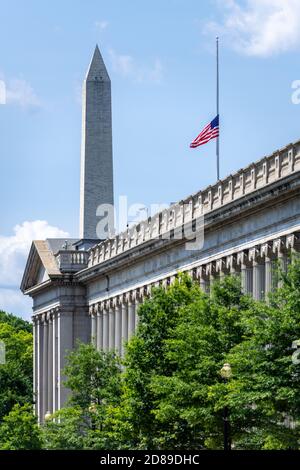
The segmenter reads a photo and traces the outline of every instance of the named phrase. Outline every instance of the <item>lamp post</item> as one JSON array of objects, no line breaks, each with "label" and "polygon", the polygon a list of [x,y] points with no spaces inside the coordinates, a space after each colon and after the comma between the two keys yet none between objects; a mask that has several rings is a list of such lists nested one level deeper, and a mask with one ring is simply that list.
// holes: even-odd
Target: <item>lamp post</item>
[{"label": "lamp post", "polygon": [[[229,410],[227,406],[225,406],[223,410],[223,422],[224,444],[224,450],[227,451],[231,450],[230,426],[229,415]],[[232,375],[232,371],[231,367],[229,363],[225,363],[222,368],[220,372],[220,374],[226,383],[229,381]]]},{"label": "lamp post", "polygon": [[47,411],[44,418],[46,422],[47,421],[50,421],[52,419],[52,415],[50,411]]},{"label": "lamp post", "polygon": [[91,414],[91,426],[92,430],[95,430],[96,428],[95,417],[97,413],[97,408],[96,403],[91,403],[91,404],[88,409]]}]

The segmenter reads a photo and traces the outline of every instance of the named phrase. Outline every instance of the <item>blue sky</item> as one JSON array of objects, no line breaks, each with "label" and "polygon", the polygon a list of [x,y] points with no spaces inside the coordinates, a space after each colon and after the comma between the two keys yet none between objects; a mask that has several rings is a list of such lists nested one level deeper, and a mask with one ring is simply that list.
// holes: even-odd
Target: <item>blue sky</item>
[{"label": "blue sky", "polygon": [[0,164],[1,171],[0,200],[1,217],[0,234],[0,307],[28,316],[29,303],[23,300],[17,289],[31,237],[78,235],[81,110],[80,98],[82,82],[96,43],[98,43],[112,81],[115,196],[127,195],[130,203],[170,203],[215,182],[215,142],[191,151],[189,144],[205,124],[215,116],[215,66],[214,43],[216,34],[220,35],[221,178],[300,137],[299,119],[300,107],[292,103],[292,82],[300,78],[299,64],[300,34],[300,0],[294,0],[142,0],[54,0],[50,2],[12,0],[1,4],[0,53],[0,78],[6,85],[7,103],[0,105]]}]

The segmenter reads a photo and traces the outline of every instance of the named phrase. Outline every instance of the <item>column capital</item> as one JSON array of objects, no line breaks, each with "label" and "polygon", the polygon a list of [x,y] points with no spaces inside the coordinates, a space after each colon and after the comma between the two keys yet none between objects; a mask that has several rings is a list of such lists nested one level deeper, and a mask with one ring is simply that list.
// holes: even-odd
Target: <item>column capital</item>
[{"label": "column capital", "polygon": [[41,315],[42,321],[44,324],[47,324],[47,316],[48,312],[46,312]]},{"label": "column capital", "polygon": [[281,236],[280,238],[273,240],[273,250],[272,250],[275,255],[279,256],[284,254],[285,252],[285,245],[284,240]]},{"label": "column capital", "polygon": [[94,305],[90,305],[89,308],[89,316],[91,316],[92,317],[94,313]]},{"label": "column capital", "polygon": [[244,250],[237,253],[237,263],[241,268],[244,267],[250,266],[249,253],[247,250]]},{"label": "column capital", "polygon": [[46,314],[47,321],[48,323],[52,322],[53,314],[53,310],[49,310]]},{"label": "column capital", "polygon": [[271,243],[267,242],[267,243],[262,244],[260,248],[260,257],[263,258],[271,258],[272,254],[272,247]]},{"label": "column capital", "polygon": [[196,275],[197,279],[205,278],[206,276],[206,269],[205,265],[201,265],[196,268]]},{"label": "column capital", "polygon": [[144,296],[148,297],[149,296],[151,295],[151,284],[148,284],[144,286]]},{"label": "column capital", "polygon": [[220,274],[225,272],[226,270],[226,260],[223,258],[221,258],[217,260],[216,259],[215,268],[216,273]]},{"label": "column capital", "polygon": [[233,254],[226,257],[226,268],[230,270],[231,271],[236,269],[237,265],[237,258],[236,254]]},{"label": "column capital", "polygon": [[139,289],[134,289],[132,292],[132,298],[133,302],[136,302],[140,300]]},{"label": "column capital", "polygon": [[216,273],[216,266],[214,261],[211,262],[207,264],[205,269],[206,275],[207,276],[214,276]]},{"label": "column capital", "polygon": [[292,233],[294,234],[287,235],[286,238],[286,248],[287,250],[292,249],[299,249],[300,245],[300,238],[299,233]]},{"label": "column capital", "polygon": [[100,314],[100,302],[96,302],[98,303],[94,304],[94,314],[96,315]]},{"label": "column capital", "polygon": [[254,247],[250,249],[249,250],[249,261],[253,262],[251,263],[259,262],[261,258],[260,249],[258,247]]}]

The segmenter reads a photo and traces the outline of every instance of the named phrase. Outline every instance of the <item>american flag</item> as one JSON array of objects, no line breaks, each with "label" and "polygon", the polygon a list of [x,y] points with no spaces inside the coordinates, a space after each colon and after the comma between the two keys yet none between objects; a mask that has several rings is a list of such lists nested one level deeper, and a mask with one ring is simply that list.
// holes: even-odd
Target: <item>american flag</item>
[{"label": "american flag", "polygon": [[217,115],[201,132],[190,145],[191,148],[195,148],[201,145],[205,144],[209,141],[219,136],[219,115]]}]

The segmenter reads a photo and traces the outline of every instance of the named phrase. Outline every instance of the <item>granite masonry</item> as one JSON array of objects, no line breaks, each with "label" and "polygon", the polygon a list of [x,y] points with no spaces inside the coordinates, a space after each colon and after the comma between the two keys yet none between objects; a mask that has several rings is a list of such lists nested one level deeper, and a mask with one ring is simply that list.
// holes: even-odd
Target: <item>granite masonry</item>
[{"label": "granite masonry", "polygon": [[[41,423],[46,415],[63,407],[68,393],[63,384],[62,371],[68,351],[74,348],[78,339],[84,342],[92,341],[98,348],[124,353],[124,344],[134,333],[138,320],[138,305],[150,295],[153,286],[169,286],[180,272],[186,272],[196,280],[204,291],[209,292],[212,282],[228,274],[240,275],[243,290],[257,299],[264,299],[276,285],[275,264],[280,264],[285,270],[291,253],[300,250],[300,141],[291,144],[202,190],[116,235],[99,241],[96,237],[96,211],[99,204],[113,202],[110,81],[98,48],[96,48],[84,86],[82,150],[81,183],[81,234],[79,239],[33,241],[21,286],[22,291],[33,298],[34,354],[34,392],[37,414]],[[197,229],[204,232],[204,244],[198,249],[188,249],[184,229],[187,225],[197,236]]]}]

